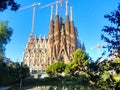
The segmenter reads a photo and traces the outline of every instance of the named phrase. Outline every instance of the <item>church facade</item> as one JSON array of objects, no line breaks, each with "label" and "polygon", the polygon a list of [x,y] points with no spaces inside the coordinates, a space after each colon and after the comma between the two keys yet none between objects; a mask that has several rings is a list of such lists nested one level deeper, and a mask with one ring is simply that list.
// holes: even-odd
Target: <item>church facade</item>
[{"label": "church facade", "polygon": [[23,56],[23,64],[27,65],[30,69],[30,71],[31,73],[35,71],[44,71],[51,63],[59,61],[63,61],[63,62],[67,63],[71,61],[73,56],[73,52],[76,50],[77,46],[77,36],[76,27],[75,29],[72,13],[72,7],[70,7],[70,16],[68,13],[69,6],[68,5],[68,0],[66,0],[66,13],[64,22],[62,17],[58,14],[59,8],[58,9],[58,4],[56,4],[56,10],[55,21],[53,18],[53,7],[51,7],[51,11],[50,20],[49,30],[48,37],[34,37],[32,33],[30,34],[28,42],[26,45],[26,47]]}]

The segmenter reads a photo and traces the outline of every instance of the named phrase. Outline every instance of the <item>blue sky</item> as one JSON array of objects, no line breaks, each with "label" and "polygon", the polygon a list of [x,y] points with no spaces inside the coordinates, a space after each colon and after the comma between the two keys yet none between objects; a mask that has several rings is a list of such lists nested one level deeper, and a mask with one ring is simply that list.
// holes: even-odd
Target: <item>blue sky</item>
[{"label": "blue sky", "polygon": [[[69,0],[69,6],[72,6],[73,8],[73,17],[75,25],[78,29],[78,31],[79,39],[83,42],[84,42],[86,48],[86,52],[95,60],[98,58],[97,49],[95,49],[91,50],[91,47],[93,47],[98,43],[104,42],[102,40],[101,42],[101,37],[100,37],[102,32],[101,31],[104,25],[111,25],[109,21],[106,19],[104,17],[105,14],[110,14],[110,12],[116,10],[118,5],[120,2],[119,0]],[[22,60],[23,53],[25,49],[25,46],[28,41],[29,35],[31,31],[32,12],[32,8],[30,8],[28,9],[21,10],[19,11],[13,12],[8,9],[3,12],[0,12],[0,21],[7,20],[9,21],[9,27],[12,27],[14,31],[13,30],[13,34],[11,38],[11,42],[6,46],[6,55],[9,59],[10,57],[12,61],[16,61],[18,58],[18,62]],[[36,10],[35,21],[35,30],[34,32],[36,36],[39,36],[41,34],[42,36],[46,35],[47,36],[49,31],[50,15],[50,7],[45,8],[41,9],[38,6]],[[21,7],[23,7],[31,5],[35,2],[40,2],[41,4],[41,6],[55,1],[55,0],[15,0],[17,3],[21,4]],[[64,14],[65,9],[65,5],[63,5],[62,14],[63,18],[65,16],[65,12]],[[101,53],[107,49],[101,49]],[[54,10],[55,12],[55,9]]]}]

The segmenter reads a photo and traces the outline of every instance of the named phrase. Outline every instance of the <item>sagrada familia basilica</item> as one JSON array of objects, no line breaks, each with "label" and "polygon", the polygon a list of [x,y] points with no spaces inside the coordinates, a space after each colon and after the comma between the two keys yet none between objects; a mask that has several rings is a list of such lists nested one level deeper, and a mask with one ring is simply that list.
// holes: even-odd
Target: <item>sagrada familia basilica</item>
[{"label": "sagrada familia basilica", "polygon": [[[57,2],[56,6],[56,10],[55,21],[53,18],[53,7],[51,7],[51,11],[50,20],[49,30],[48,37],[34,37],[32,33],[30,34],[28,42],[26,45],[26,46],[23,57],[23,64],[27,65],[30,69],[31,74],[32,73],[36,71],[44,71],[51,63],[59,61],[63,61],[63,62],[67,63],[71,61],[73,56],[73,52],[77,49],[77,33],[75,25],[74,27],[74,22],[72,14],[72,7],[70,7],[70,15],[67,13],[69,13],[69,9],[68,0],[66,0],[66,6],[65,17],[62,17],[60,16],[58,12],[59,12],[59,7]],[[64,19],[65,18],[65,21]]]}]

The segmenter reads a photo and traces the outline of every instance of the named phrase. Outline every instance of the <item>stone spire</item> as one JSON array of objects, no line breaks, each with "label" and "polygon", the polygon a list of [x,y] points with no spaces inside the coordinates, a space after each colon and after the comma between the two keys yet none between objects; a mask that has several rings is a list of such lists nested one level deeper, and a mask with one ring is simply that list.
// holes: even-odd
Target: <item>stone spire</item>
[{"label": "stone spire", "polygon": [[51,6],[51,11],[50,20],[53,20],[53,6]]},{"label": "stone spire", "polygon": [[66,16],[68,16],[68,0],[66,0]]},{"label": "stone spire", "polygon": [[50,51],[48,52],[53,53],[53,47],[52,47],[54,43],[54,26],[53,13],[53,6],[51,6],[51,13],[50,18],[50,22],[49,31],[50,29],[48,37],[49,38],[48,43],[49,46],[48,46],[50,49]]},{"label": "stone spire", "polygon": [[73,21],[72,11],[72,7],[70,7],[70,21]]},{"label": "stone spire", "polygon": [[[56,24],[60,24],[59,23],[59,19],[58,10],[58,2],[56,2],[56,21],[55,19]],[[57,25],[57,26],[58,26],[59,25]],[[57,29],[58,29],[58,28],[57,27]]]},{"label": "stone spire", "polygon": [[[66,0],[66,19],[65,23],[66,25],[66,29],[70,29],[69,28],[69,22],[68,9],[68,0]],[[69,31],[70,30],[68,30],[68,31]]]},{"label": "stone spire", "polygon": [[60,38],[60,32],[59,25],[59,21],[58,8],[58,2],[56,2],[56,15],[54,27],[54,41],[56,53],[60,52],[59,51]]},{"label": "stone spire", "polygon": [[71,32],[70,36],[71,40],[70,39],[71,43],[71,48],[72,48],[71,52],[73,52],[76,48],[76,32],[73,19],[72,11],[72,7],[70,7],[70,32]]},{"label": "stone spire", "polygon": [[56,2],[56,17],[58,14],[58,2]]},{"label": "stone spire", "polygon": [[66,0],[66,14],[65,27],[65,31],[66,39],[67,49],[68,55],[70,51],[69,52],[70,44],[70,25],[69,21],[68,8],[68,0]]}]

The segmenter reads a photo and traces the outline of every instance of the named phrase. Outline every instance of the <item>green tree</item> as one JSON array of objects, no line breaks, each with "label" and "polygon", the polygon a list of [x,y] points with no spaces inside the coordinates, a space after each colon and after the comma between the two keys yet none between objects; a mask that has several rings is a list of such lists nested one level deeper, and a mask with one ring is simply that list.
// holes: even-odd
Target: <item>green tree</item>
[{"label": "green tree", "polygon": [[105,71],[109,71],[114,70],[116,74],[120,74],[120,58],[115,58],[115,59],[108,61],[106,60],[102,62],[98,63],[98,68],[99,66],[98,71],[102,73]]},{"label": "green tree", "polygon": [[[97,82],[98,85],[101,86],[105,85],[105,86],[113,88],[117,88],[120,87],[119,85],[120,81],[120,59],[118,58],[117,58],[110,60],[111,61],[106,60],[102,62],[98,63],[98,67],[99,79]],[[117,90],[119,89],[114,89]]]},{"label": "green tree", "polygon": [[120,50],[120,3],[118,6],[118,9],[110,13],[112,14],[108,15],[110,14],[106,14],[104,17],[108,19],[110,22],[111,23],[110,26],[103,26],[105,27],[101,30],[104,32],[101,36],[101,39],[108,43],[106,49],[107,47],[109,52],[110,50],[110,52],[115,49]]},{"label": "green tree", "polygon": [[16,0],[0,0],[0,11],[4,11],[5,10],[10,6],[12,8],[10,9],[15,11],[21,6],[14,1]]},{"label": "green tree", "polygon": [[[2,84],[8,84],[9,83],[10,85],[11,81],[13,81],[12,77],[11,76],[10,74],[9,76],[9,71],[12,70],[14,69],[12,69],[5,63],[3,61],[4,56],[5,46],[10,40],[10,38],[12,34],[12,30],[9,26],[8,28],[8,22],[4,21],[2,22],[0,22],[0,74],[1,72],[0,76],[0,78],[1,76],[0,81],[4,81],[1,83],[0,82],[0,86]],[[8,80],[9,78],[9,82]]]},{"label": "green tree", "polygon": [[79,73],[81,71],[85,71],[83,72],[87,71],[88,67],[90,60],[89,62],[90,57],[89,56],[86,52],[79,48],[79,49],[76,50],[73,54],[73,59],[70,65],[71,65],[71,67],[72,71],[71,69],[72,73],[78,72]]},{"label": "green tree", "polygon": [[13,32],[12,28],[8,27],[8,22],[4,21],[0,22],[0,56],[1,58],[4,54],[5,49],[5,45],[10,41],[10,38],[12,34],[12,30]]},{"label": "green tree", "polygon": [[61,73],[65,70],[66,64],[65,66],[64,62],[60,61],[59,62],[55,62],[53,63],[49,66],[48,67],[46,70],[47,73],[51,76],[55,75],[53,74]]},{"label": "green tree", "polygon": [[20,69],[21,67],[20,71],[21,77],[24,78],[28,76],[29,74],[29,67],[28,67],[25,65],[21,65]]},{"label": "green tree", "polygon": [[64,74],[70,74],[72,69],[71,66],[72,66],[71,62],[67,64],[66,63],[66,67],[64,72],[66,73]]},{"label": "green tree", "polygon": [[29,74],[29,68],[27,66],[21,65],[18,63],[13,63],[9,65],[8,65],[4,63],[3,63],[1,68],[0,66],[0,81],[3,81],[1,82],[0,82],[0,86],[3,85],[3,86],[6,85],[10,85],[15,83],[19,83],[20,81],[20,79],[27,77]]},{"label": "green tree", "polygon": [[109,62],[110,64],[110,70],[113,70],[117,73],[115,74],[120,74],[120,58],[116,58],[114,59]]}]

